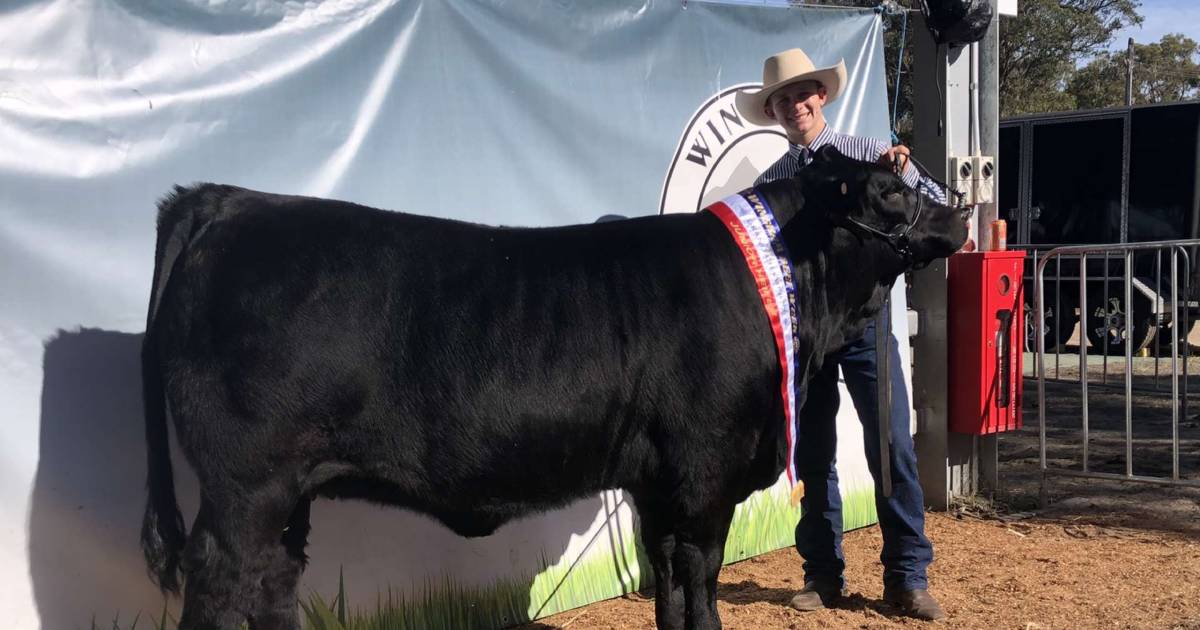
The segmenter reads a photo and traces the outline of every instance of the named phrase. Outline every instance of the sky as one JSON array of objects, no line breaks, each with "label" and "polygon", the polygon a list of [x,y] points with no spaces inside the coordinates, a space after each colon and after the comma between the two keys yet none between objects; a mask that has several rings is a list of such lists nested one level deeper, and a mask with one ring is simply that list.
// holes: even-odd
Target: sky
[{"label": "sky", "polygon": [[1200,0],[1141,0],[1139,12],[1143,15],[1144,21],[1141,26],[1125,29],[1118,33],[1112,42],[1112,48],[1123,50],[1127,45],[1128,38],[1133,37],[1137,43],[1151,43],[1159,41],[1163,35],[1170,33],[1181,33],[1196,41],[1200,41]]}]

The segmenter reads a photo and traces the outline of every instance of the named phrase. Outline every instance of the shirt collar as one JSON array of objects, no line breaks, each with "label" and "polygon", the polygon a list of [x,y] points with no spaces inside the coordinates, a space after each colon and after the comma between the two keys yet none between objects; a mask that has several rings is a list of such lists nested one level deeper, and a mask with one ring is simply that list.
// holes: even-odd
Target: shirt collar
[{"label": "shirt collar", "polygon": [[788,153],[795,159],[804,164],[811,160],[812,154],[823,146],[832,143],[837,134],[833,130],[830,125],[826,124],[825,127],[817,137],[807,146],[789,143],[789,148]]}]

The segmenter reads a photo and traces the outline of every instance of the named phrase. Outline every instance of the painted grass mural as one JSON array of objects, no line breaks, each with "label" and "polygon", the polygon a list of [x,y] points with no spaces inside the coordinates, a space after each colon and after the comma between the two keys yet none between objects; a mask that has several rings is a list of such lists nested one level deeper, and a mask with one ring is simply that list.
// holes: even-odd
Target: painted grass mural
[{"label": "painted grass mural", "polygon": [[[524,579],[501,580],[486,586],[462,586],[449,576],[429,580],[413,593],[377,592],[373,606],[363,606],[363,599],[356,599],[357,606],[350,606],[343,578],[339,577],[339,590],[328,599],[316,592],[300,603],[305,630],[448,630],[500,628],[540,618],[593,602],[611,598],[639,589],[654,582],[648,562],[635,533],[619,537],[616,551],[610,554],[591,547],[576,559],[551,564],[543,557],[541,571]],[[737,507],[726,544],[724,562],[728,564],[792,545],[800,510],[789,505],[786,493],[777,487],[754,494]],[[843,497],[844,526],[848,530],[870,525],[876,521],[873,492],[869,489]],[[177,621],[164,610],[159,616],[139,615],[126,622],[116,619],[107,624],[92,620],[91,630],[175,630]]]}]

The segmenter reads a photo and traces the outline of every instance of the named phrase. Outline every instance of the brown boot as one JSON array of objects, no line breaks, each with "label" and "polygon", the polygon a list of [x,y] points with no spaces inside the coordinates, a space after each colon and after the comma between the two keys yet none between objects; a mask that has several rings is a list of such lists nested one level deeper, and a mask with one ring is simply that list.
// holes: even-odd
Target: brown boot
[{"label": "brown boot", "polygon": [[804,612],[817,610],[831,606],[840,598],[846,596],[846,591],[833,584],[827,584],[809,580],[800,591],[791,599],[790,604],[792,608]]},{"label": "brown boot", "polygon": [[931,621],[943,619],[947,616],[935,599],[924,589],[914,589],[902,591],[890,592],[885,590],[884,601],[896,606],[906,615],[922,620]]}]

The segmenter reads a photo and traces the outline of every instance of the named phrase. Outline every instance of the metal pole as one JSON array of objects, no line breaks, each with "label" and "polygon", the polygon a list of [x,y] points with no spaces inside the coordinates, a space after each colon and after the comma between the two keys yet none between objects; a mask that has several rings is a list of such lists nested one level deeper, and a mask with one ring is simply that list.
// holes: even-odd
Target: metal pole
[{"label": "metal pole", "polygon": [[1126,475],[1111,473],[1090,472],[1086,473],[1074,470],[1056,468],[1052,470],[1055,475],[1127,482],[1135,482],[1165,485],[1200,488],[1200,480],[1194,479],[1188,479],[1174,480],[1163,477],[1152,477],[1140,475]]},{"label": "metal pole", "polygon": [[1107,366],[1108,360],[1110,324],[1109,309],[1110,307],[1109,296],[1110,266],[1109,251],[1106,250],[1104,259],[1103,284],[1104,294],[1101,311],[1103,318],[1104,331],[1102,345],[1102,368],[1101,383],[1107,385]]},{"label": "metal pole", "polygon": [[[1062,257],[1057,255],[1056,260],[1055,281],[1054,285],[1055,289],[1055,317],[1054,321],[1056,326],[1053,336],[1055,347],[1055,366],[1054,375],[1056,380],[1060,377],[1061,356],[1061,350],[1065,349],[1068,339],[1062,339],[1058,331],[1062,330],[1062,324],[1064,315],[1062,311],[1061,299],[1062,283]],[[1068,321],[1073,318],[1073,314],[1065,315]],[[1085,329],[1081,328],[1081,333],[1085,333]],[[1085,338],[1081,343],[1086,342]]]},{"label": "metal pole", "polygon": [[1187,249],[1180,247],[1179,250],[1184,259],[1183,286],[1184,306],[1182,316],[1184,322],[1179,334],[1183,342],[1182,355],[1182,374],[1181,417],[1189,418],[1189,388],[1188,384],[1189,366],[1189,360],[1191,355],[1189,337],[1192,324],[1191,314],[1191,280],[1193,267]]},{"label": "metal pole", "polygon": [[1128,40],[1126,63],[1126,75],[1125,98],[1125,103],[1126,107],[1132,107],[1133,103],[1133,82],[1134,50],[1134,40],[1131,36]]},{"label": "metal pole", "polygon": [[[1163,308],[1161,286],[1161,274],[1162,270],[1161,259],[1162,250],[1155,250],[1155,307],[1154,320],[1159,324],[1163,319]],[[1161,345],[1161,335],[1156,334],[1154,338],[1155,353],[1154,370],[1154,390],[1158,392],[1159,386]],[[1174,274],[1172,280],[1172,298],[1177,300],[1177,293],[1173,292],[1178,288],[1174,283]],[[1172,318],[1172,330],[1178,330],[1178,323]],[[1172,248],[1172,268],[1174,271],[1174,263],[1175,248]]]},{"label": "metal pole", "polygon": [[979,156],[981,147],[980,128],[981,124],[980,115],[980,96],[979,92],[980,84],[980,65],[979,54],[980,42],[969,43],[969,92],[970,96],[969,105],[970,130],[969,143],[969,151],[972,156]]},{"label": "metal pole", "polygon": [[1132,476],[1132,349],[1134,343],[1133,326],[1134,315],[1133,311],[1132,290],[1133,251],[1127,251],[1125,257],[1124,294],[1126,307],[1124,324],[1125,334],[1125,396],[1126,418],[1126,476]]},{"label": "metal pole", "polygon": [[[913,341],[913,405],[916,413],[917,429],[914,438],[920,480],[927,507],[937,510],[949,508],[953,471],[951,436],[948,431],[947,331],[946,274],[948,263],[939,259],[924,270],[914,272],[911,300],[920,307],[920,329]],[[914,150],[937,176],[945,177],[949,150],[943,128],[943,114],[950,114],[947,104],[950,96],[946,47],[937,45],[925,25],[924,17],[918,13],[909,29],[913,39],[913,62],[908,76],[913,94]]]},{"label": "metal pole", "polygon": [[[1171,282],[1172,290],[1171,307],[1172,337],[1171,341],[1172,361],[1171,365],[1172,375],[1172,480],[1179,480],[1179,413],[1180,409],[1179,388],[1179,376],[1178,365],[1180,329],[1181,323],[1179,319],[1178,260],[1179,248],[1172,248],[1171,255]],[[1183,357],[1186,363],[1187,354]]]},{"label": "metal pole", "polygon": [[[917,416],[917,431],[914,438],[920,478],[926,504],[935,509],[947,509],[951,495],[977,493],[979,463],[977,444],[972,436],[948,433],[946,321],[949,315],[946,299],[946,262],[937,261],[924,270],[913,274],[912,299],[922,307],[920,333],[914,340],[913,400]],[[913,89],[914,149],[932,168],[935,175],[945,175],[949,155],[968,155],[969,108],[969,56],[966,49],[938,45],[922,26],[925,20],[917,14],[917,25],[912,29],[914,61],[909,79]],[[979,49],[980,141],[984,152],[994,156],[998,142],[998,21],[993,20]],[[976,210],[978,243],[991,241],[987,228],[996,216],[996,204],[986,204]]]},{"label": "metal pole", "polygon": [[[977,130],[977,145],[981,155],[992,156],[998,168],[999,135],[999,19],[995,18],[981,41],[973,45],[977,48],[975,63],[971,64],[974,71],[973,81],[975,85],[973,104],[978,117]],[[996,433],[979,437],[977,453],[980,486],[988,494],[995,496],[999,487],[998,444],[1000,438]],[[992,242],[991,225],[999,216],[999,178],[1006,177],[1019,178],[1019,173],[1003,173],[997,168],[993,177],[992,203],[976,206],[978,243],[980,251],[989,249]],[[1025,326],[1023,320],[1013,323],[1018,331]],[[1014,378],[1023,378],[1022,374],[1015,374]],[[996,0],[990,0],[995,10]]]},{"label": "metal pole", "polygon": [[1045,336],[1044,283],[1044,269],[1046,262],[1045,257],[1041,264],[1034,265],[1034,281],[1036,320],[1036,336],[1035,357],[1037,375],[1039,439],[1039,506],[1045,507],[1046,503],[1045,480],[1047,463],[1046,458],[1045,395],[1045,361],[1044,352]]},{"label": "metal pole", "polygon": [[[1087,343],[1085,338],[1081,338],[1078,345],[1079,351],[1082,415],[1083,449],[1083,456],[1082,463],[1084,472],[1088,471],[1089,463],[1089,451],[1088,447],[1089,439],[1088,394],[1087,355]],[[1080,299],[1080,304],[1086,304],[1087,280],[1087,256],[1085,252],[1080,257],[1080,279],[1079,283]]]},{"label": "metal pole", "polygon": [[[997,157],[999,149],[999,20],[995,19],[984,37],[978,44],[978,70],[976,74],[979,123],[979,149],[983,155]],[[993,194],[994,203],[977,206],[979,245],[979,250],[987,250],[992,240],[991,229],[992,221],[998,219],[998,194],[1000,178],[1005,177],[1020,178],[1020,172],[1004,173],[999,170],[998,161],[993,181],[996,187]],[[1010,234],[1010,243],[1015,235]],[[996,0],[992,0],[993,7]]]}]

